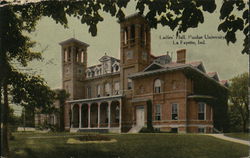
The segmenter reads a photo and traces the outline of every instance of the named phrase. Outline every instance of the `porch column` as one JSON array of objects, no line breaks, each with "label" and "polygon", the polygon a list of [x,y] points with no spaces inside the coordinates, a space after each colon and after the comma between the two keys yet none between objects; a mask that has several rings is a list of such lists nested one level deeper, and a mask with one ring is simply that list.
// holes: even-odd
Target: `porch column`
[{"label": "porch column", "polygon": [[111,101],[108,101],[108,128],[110,128],[111,118]]},{"label": "porch column", "polygon": [[71,121],[70,119],[71,128],[73,128],[73,106],[75,106],[71,104]]},{"label": "porch column", "polygon": [[122,116],[122,102],[120,98],[119,103],[119,107],[120,105],[119,112],[119,127],[121,130],[121,126]]},{"label": "porch column", "polygon": [[81,116],[82,111],[81,113],[82,109],[82,104],[80,104],[79,107],[79,128],[83,127],[82,126],[82,122],[81,124],[82,118],[82,114]]},{"label": "porch column", "polygon": [[98,129],[100,126],[100,102],[98,102]]},{"label": "porch column", "polygon": [[90,128],[90,117],[91,119],[90,114],[91,110],[90,112],[91,108],[91,104],[89,102],[88,107],[88,128]]}]

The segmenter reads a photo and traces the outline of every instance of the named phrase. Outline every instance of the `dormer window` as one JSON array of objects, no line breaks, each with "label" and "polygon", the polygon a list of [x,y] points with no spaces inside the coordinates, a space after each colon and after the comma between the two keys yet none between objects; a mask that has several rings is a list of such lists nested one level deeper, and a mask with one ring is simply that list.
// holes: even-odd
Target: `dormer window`
[{"label": "dormer window", "polygon": [[117,64],[115,67],[115,68],[116,73],[119,69],[119,66]]},{"label": "dormer window", "polygon": [[118,72],[120,69],[119,64],[120,63],[116,62],[112,65],[112,72]]}]

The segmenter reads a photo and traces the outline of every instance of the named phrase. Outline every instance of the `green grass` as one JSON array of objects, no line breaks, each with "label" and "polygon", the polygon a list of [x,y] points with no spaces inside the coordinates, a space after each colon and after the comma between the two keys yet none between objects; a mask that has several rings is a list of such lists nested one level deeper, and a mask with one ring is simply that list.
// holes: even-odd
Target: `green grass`
[{"label": "green grass", "polygon": [[226,133],[223,135],[230,137],[236,138],[249,141],[250,139],[250,134],[248,133]]},{"label": "green grass", "polygon": [[[118,141],[114,143],[80,144],[66,144],[66,141],[70,138],[84,133],[69,134],[69,133],[57,133],[53,134],[49,133],[44,134],[34,133],[14,133],[15,139],[16,140],[10,141],[11,158],[119,158],[190,158],[236,158],[243,157],[248,155],[248,146],[217,139],[213,137],[204,135],[184,134],[112,134],[107,134],[107,136]],[[56,135],[64,135],[66,134],[70,136],[68,137],[52,137]],[[40,136],[45,138],[28,138],[32,136],[36,137]],[[52,136],[49,139],[48,136]]]}]

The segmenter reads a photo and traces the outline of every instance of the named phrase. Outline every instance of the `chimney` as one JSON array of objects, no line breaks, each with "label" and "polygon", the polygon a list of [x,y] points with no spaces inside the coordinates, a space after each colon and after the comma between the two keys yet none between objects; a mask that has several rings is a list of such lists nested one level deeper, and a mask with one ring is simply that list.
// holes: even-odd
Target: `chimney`
[{"label": "chimney", "polygon": [[186,49],[180,49],[182,50],[177,50],[177,61],[175,62],[180,63],[181,63],[185,64],[186,60]]}]

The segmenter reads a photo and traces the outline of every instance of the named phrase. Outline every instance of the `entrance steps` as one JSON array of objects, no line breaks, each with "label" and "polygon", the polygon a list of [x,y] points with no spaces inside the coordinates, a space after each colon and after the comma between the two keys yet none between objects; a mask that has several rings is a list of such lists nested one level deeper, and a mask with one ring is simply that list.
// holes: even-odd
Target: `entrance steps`
[{"label": "entrance steps", "polygon": [[130,129],[128,133],[139,133],[140,131],[143,127],[144,126],[140,126],[136,125],[137,126],[134,126]]}]

